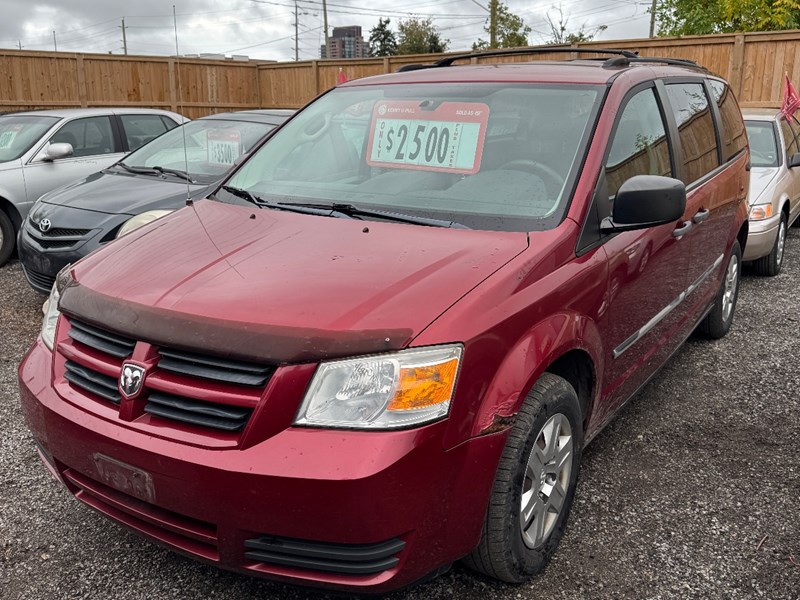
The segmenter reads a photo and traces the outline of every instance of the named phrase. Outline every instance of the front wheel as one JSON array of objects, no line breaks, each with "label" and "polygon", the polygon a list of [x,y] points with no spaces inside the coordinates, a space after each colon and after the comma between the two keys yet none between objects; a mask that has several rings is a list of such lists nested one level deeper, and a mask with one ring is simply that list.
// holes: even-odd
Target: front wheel
[{"label": "front wheel", "polygon": [[15,233],[13,225],[10,219],[2,209],[0,209],[0,266],[6,263],[10,257],[15,246]]},{"label": "front wheel", "polygon": [[699,331],[707,337],[713,339],[719,339],[725,336],[730,329],[733,319],[739,290],[741,267],[741,249],[738,241],[734,241],[729,260],[727,264],[721,284],[712,309],[699,326]]},{"label": "front wheel", "polygon": [[490,577],[512,583],[519,583],[542,571],[555,552],[565,529],[578,477],[583,444],[583,433],[581,413],[576,391],[565,379],[545,372],[529,393],[516,417],[499,464],[479,545],[465,560],[467,566]]},{"label": "front wheel", "polygon": [[781,269],[783,263],[787,228],[787,219],[784,212],[782,213],[777,232],[776,239],[770,254],[754,261],[753,265],[756,273],[763,276],[777,276]]}]

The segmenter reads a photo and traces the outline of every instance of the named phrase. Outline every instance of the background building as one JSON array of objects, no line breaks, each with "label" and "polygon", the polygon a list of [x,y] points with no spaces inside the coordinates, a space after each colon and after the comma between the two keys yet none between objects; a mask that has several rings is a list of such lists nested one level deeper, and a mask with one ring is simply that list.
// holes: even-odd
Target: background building
[{"label": "background building", "polygon": [[369,44],[362,38],[362,31],[360,26],[347,26],[343,27],[334,27],[332,34],[329,38],[329,51],[327,52],[324,44],[320,46],[320,54],[321,58],[343,59],[346,58],[360,58],[369,56]]}]

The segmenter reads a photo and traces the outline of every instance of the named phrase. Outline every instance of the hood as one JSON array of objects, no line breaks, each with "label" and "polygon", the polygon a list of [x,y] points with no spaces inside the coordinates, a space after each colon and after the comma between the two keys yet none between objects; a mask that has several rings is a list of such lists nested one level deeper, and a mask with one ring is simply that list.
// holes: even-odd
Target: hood
[{"label": "hood", "polygon": [[60,307],[67,313],[132,336],[163,345],[202,352],[223,353],[235,357],[279,363],[308,361],[401,349],[423,329],[471,289],[528,247],[527,233],[460,230],[305,215],[202,200],[117,241],[77,263],[73,270],[74,282],[62,293]]},{"label": "hood", "polygon": [[756,203],[767,188],[777,177],[781,167],[752,167],[750,173],[750,179],[748,201],[751,206]]},{"label": "hood", "polygon": [[[186,200],[187,192],[186,182],[171,176],[164,177],[123,173],[115,169],[98,172],[62,188],[41,198],[41,202],[103,213],[135,215],[149,210],[165,208],[177,208]],[[192,198],[203,195],[212,186],[206,185],[189,185]]]}]

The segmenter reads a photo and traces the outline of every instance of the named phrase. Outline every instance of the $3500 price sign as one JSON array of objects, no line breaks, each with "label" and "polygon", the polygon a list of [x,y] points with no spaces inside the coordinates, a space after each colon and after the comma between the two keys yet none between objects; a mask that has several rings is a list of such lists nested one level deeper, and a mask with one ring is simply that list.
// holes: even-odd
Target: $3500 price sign
[{"label": "$3500 price sign", "polygon": [[367,161],[371,166],[388,167],[470,174],[479,171],[489,112],[488,106],[481,103],[444,102],[432,110],[426,108],[426,103],[417,101],[378,102],[374,110],[371,131],[371,144]]},{"label": "$3500 price sign", "polygon": [[208,154],[207,159],[208,163],[219,165],[233,165],[235,161],[241,154],[241,135],[238,130],[230,129],[210,129],[207,134],[207,150]]}]

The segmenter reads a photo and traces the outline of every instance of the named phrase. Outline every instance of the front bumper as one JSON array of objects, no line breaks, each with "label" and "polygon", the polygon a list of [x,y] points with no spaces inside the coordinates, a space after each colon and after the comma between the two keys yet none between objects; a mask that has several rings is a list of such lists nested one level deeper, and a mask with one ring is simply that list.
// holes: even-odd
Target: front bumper
[{"label": "front bumper", "polygon": [[781,216],[779,212],[776,216],[760,221],[749,220],[749,230],[743,257],[743,261],[750,261],[758,259],[768,255],[773,249],[777,236]]},{"label": "front bumper", "polygon": [[[224,568],[298,584],[344,590],[382,593],[409,585],[468,553],[478,542],[491,486],[507,432],[474,438],[448,451],[442,446],[447,420],[405,431],[363,432],[290,427],[248,448],[200,447],[143,433],[106,414],[94,414],[61,397],[52,384],[52,353],[38,340],[23,360],[18,373],[24,415],[45,461],[78,499],[126,526],[173,549]],[[356,556],[392,551],[387,569],[358,574],[313,561],[334,555],[334,564],[352,565]],[[273,550],[288,547],[298,549],[288,561]],[[107,465],[118,463],[123,471],[109,476]],[[267,551],[252,552],[261,543]]]}]

